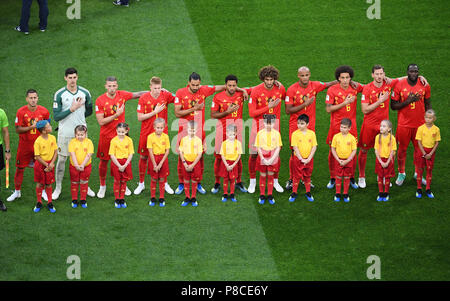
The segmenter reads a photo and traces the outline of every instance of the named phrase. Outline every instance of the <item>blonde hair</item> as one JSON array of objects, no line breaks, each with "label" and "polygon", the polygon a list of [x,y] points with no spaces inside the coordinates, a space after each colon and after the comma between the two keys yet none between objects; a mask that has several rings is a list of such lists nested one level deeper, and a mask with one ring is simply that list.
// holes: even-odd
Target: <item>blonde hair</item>
[{"label": "blonde hair", "polygon": [[[380,125],[384,122],[388,126],[389,130],[389,144],[388,142],[389,149],[389,153],[391,153],[392,149],[392,136],[393,138],[392,129],[392,123],[391,121],[386,119],[386,120],[381,121]],[[380,132],[378,140],[378,151],[381,151],[381,139],[382,135]]]}]

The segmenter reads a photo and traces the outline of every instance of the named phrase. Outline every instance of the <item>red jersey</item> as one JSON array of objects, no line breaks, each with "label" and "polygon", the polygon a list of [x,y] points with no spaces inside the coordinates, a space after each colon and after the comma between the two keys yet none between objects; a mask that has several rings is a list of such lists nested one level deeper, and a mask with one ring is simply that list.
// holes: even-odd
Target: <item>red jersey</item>
[{"label": "red jersey", "polygon": [[[205,102],[205,99],[215,93],[216,87],[214,86],[201,86],[199,90],[195,93],[191,93],[188,86],[180,89],[176,93],[174,104],[177,105],[181,105],[183,111],[192,108],[195,104],[199,103],[200,104]],[[205,123],[205,106],[202,111],[195,111],[190,114],[183,117],[179,119],[179,134],[188,135],[184,131],[184,125],[187,121],[194,120],[198,123],[198,127],[199,133],[201,129],[201,137],[203,141],[204,132],[203,128]],[[178,139],[179,141],[182,137],[178,135]]]},{"label": "red jersey", "polygon": [[[116,112],[117,108],[125,104],[125,102],[133,98],[133,93],[121,90],[117,90],[114,99],[112,99],[105,93],[98,97],[95,104],[96,114],[103,114],[104,117],[108,117],[114,115]],[[116,136],[116,128],[118,123],[125,122],[125,110],[120,116],[109,123],[100,127],[100,136],[111,138]]]},{"label": "red jersey", "polygon": [[417,128],[425,122],[424,118],[425,112],[425,105],[424,101],[430,98],[430,86],[428,85],[425,87],[419,79],[414,86],[410,86],[406,77],[398,82],[393,91],[391,96],[393,101],[404,102],[408,97],[410,93],[416,94],[416,93],[420,94],[420,98],[418,101],[414,102],[409,105],[404,107],[398,111],[398,126],[410,128]]},{"label": "red jersey", "polygon": [[158,98],[156,99],[151,96],[151,92],[148,92],[142,95],[139,99],[137,108],[137,112],[145,114],[153,112],[157,104],[165,104],[165,108],[159,113],[141,122],[141,135],[143,134],[146,136],[154,132],[154,128],[153,124],[156,118],[162,118],[166,121],[166,126],[164,132],[167,133],[168,127],[168,112],[167,108],[169,104],[174,102],[175,97],[172,93],[162,90]]},{"label": "red jersey", "polygon": [[[44,106],[37,105],[36,110],[33,112],[29,110],[27,105],[26,105],[18,109],[16,116],[15,122],[15,126],[28,127],[32,125],[32,123],[36,123],[41,120],[49,119],[49,112]],[[26,143],[30,143],[31,148],[33,148],[33,144],[36,139],[40,136],[40,133],[35,127],[27,132],[19,134],[19,142]]]},{"label": "red jersey", "polygon": [[[347,89],[343,89],[339,84],[337,84],[328,88],[326,99],[326,104],[335,105],[343,103],[348,95],[353,95],[356,97],[358,93],[362,92],[363,88],[363,85],[358,85],[357,89],[353,89],[350,85]],[[348,104],[337,111],[331,112],[330,123],[330,127],[339,129],[341,120],[344,118],[349,118],[352,122],[352,128],[354,127],[356,130],[356,122],[357,102],[357,98],[352,103]]]},{"label": "red jersey", "polygon": [[309,123],[308,128],[315,131],[316,104],[316,95],[320,92],[326,89],[326,85],[324,83],[317,81],[309,81],[309,82],[306,88],[300,86],[299,82],[295,83],[289,87],[286,93],[286,97],[285,104],[291,104],[294,106],[298,106],[304,103],[305,99],[313,96],[314,98],[313,102],[308,106],[301,110],[296,113],[290,114],[289,124],[293,127],[297,128],[297,120],[298,116],[304,114],[308,115],[309,119]]},{"label": "red jersey", "polygon": [[[284,100],[286,96],[286,92],[284,86],[279,86],[274,85],[271,90],[266,89],[263,82],[257,86],[252,89],[250,98],[248,106],[250,115],[256,114],[254,112],[263,108],[267,108],[264,112],[253,117],[253,125],[257,124],[256,125],[256,131],[258,131],[263,127],[263,123],[258,121],[263,119],[263,114],[275,114],[279,124],[280,120],[281,102],[274,108],[268,109],[268,106],[269,99],[279,99]],[[252,131],[254,130],[252,125]]]},{"label": "red jersey", "polygon": [[[385,92],[390,94],[394,86],[398,83],[399,79],[393,79],[389,85],[384,82],[380,88],[375,86],[374,82],[365,85],[362,92],[361,103],[366,103],[370,105],[378,101],[380,93]],[[385,102],[381,103],[378,107],[371,112],[364,115],[363,123],[371,127],[378,127],[383,120],[389,119],[389,113],[390,97]]]},{"label": "red jersey", "polygon": [[[226,125],[226,120],[237,120],[243,118],[243,108],[244,98],[242,92],[237,92],[232,96],[228,96],[227,91],[222,91],[214,96],[213,103],[211,107],[211,111],[220,112],[225,112],[228,108],[231,103],[239,106],[238,110],[218,120],[219,123],[220,121],[225,128]],[[249,95],[251,93],[251,89],[245,89]]]}]

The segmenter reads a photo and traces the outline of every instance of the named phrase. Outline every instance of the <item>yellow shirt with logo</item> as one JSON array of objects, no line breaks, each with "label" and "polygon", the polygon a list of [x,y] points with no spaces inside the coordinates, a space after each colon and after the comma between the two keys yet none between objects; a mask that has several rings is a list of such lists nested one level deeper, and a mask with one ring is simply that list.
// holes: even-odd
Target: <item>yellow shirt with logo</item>
[{"label": "yellow shirt with logo", "polygon": [[[85,159],[88,153],[89,154],[93,154],[94,152],[94,147],[92,142],[89,138],[85,138],[83,141],[79,141],[77,138],[73,138],[69,143],[68,148],[69,153],[75,153],[76,158],[78,165],[81,165]],[[90,158],[86,165],[86,166],[92,163],[92,158]],[[74,167],[74,163],[72,159],[72,156],[70,156],[70,162]]]},{"label": "yellow shirt with logo", "polygon": [[131,138],[127,136],[125,136],[123,140],[121,140],[116,136],[110,141],[109,155],[114,155],[117,159],[121,159],[128,158],[130,154],[134,154],[134,149],[133,142]]},{"label": "yellow shirt with logo", "polygon": [[185,160],[192,162],[197,158],[198,154],[201,154],[203,151],[203,146],[202,141],[199,137],[195,136],[192,138],[188,137],[190,136],[186,136],[181,139],[179,147],[180,151],[183,153]]},{"label": "yellow shirt with logo", "polygon": [[294,147],[294,146],[298,148],[301,156],[306,159],[310,156],[312,148],[317,145],[316,135],[315,135],[314,131],[307,129],[306,132],[303,132],[299,129],[292,133],[291,140],[291,146]]},{"label": "yellow shirt with logo", "polygon": [[429,148],[433,148],[435,144],[437,141],[441,141],[440,130],[437,126],[434,125],[430,128],[427,127],[426,124],[422,124],[417,130],[415,140],[420,140],[423,146],[424,147]]},{"label": "yellow shirt with logo", "polygon": [[[397,149],[396,140],[394,136],[392,134],[385,136],[384,135],[378,134],[375,139],[374,149],[375,148],[378,152],[381,158],[389,158],[391,151],[396,151]],[[381,144],[379,139],[380,137],[380,135],[381,135]]]},{"label": "yellow shirt with logo", "polygon": [[236,161],[240,154],[241,156],[242,154],[242,146],[240,142],[236,139],[233,141],[229,141],[228,139],[224,141],[223,140],[220,150],[220,155],[224,155],[225,159],[231,161]]},{"label": "yellow shirt with logo", "polygon": [[45,161],[50,161],[53,157],[55,152],[58,148],[55,136],[48,134],[48,135],[47,139],[45,139],[41,136],[40,136],[35,140],[34,145],[34,154],[35,156],[39,156]]},{"label": "yellow shirt with logo", "polygon": [[278,130],[272,129],[269,131],[265,130],[267,129],[261,129],[257,134],[255,140],[254,146],[260,148],[261,148],[265,151],[270,151],[274,150],[278,147],[282,147],[282,143],[281,136]]},{"label": "yellow shirt with logo", "polygon": [[158,155],[165,154],[168,148],[169,150],[170,148],[170,144],[169,137],[167,134],[163,133],[158,137],[159,136],[155,134],[157,133],[153,133],[147,136],[147,147],[148,149],[152,149],[152,151],[154,155]]},{"label": "yellow shirt with logo", "polygon": [[352,151],[357,149],[357,143],[356,139],[353,135],[349,133],[347,135],[343,136],[341,132],[333,136],[331,147],[335,148],[337,154],[340,159],[346,159],[351,155]]}]

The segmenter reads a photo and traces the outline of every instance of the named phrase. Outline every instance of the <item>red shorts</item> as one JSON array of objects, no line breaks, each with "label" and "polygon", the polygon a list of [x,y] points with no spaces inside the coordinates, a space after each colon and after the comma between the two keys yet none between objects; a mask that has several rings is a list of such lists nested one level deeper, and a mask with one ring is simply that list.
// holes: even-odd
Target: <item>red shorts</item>
[{"label": "red shorts", "polygon": [[115,137],[107,137],[100,135],[97,152],[97,157],[102,160],[106,160],[106,161],[110,160],[109,149],[111,140]]},{"label": "red shorts", "polygon": [[81,171],[77,170],[71,163],[69,167],[70,177],[71,181],[73,182],[88,181],[90,177],[92,168],[92,164],[86,165],[83,171]]},{"label": "red shorts", "polygon": [[[153,164],[149,158],[148,162],[148,174],[154,179],[166,178],[170,175],[169,169],[168,158],[166,158],[166,159],[162,165],[160,170],[156,173],[153,168]],[[155,161],[158,166],[164,156],[164,154],[159,154],[161,155],[154,155]]]},{"label": "red shorts", "polygon": [[[277,173],[279,170],[281,161],[279,156],[272,165],[263,165],[262,166],[261,161],[259,154],[257,157],[255,169],[257,171],[265,173],[270,172]],[[263,157],[267,159],[271,158],[271,153],[269,152],[265,154],[263,154]]]},{"label": "red shorts", "polygon": [[[415,152],[414,157],[415,155],[415,164],[416,168],[424,169],[428,170],[432,170],[434,166],[435,153],[433,153],[433,154],[429,160],[425,159],[422,155],[422,154],[419,149],[419,151]],[[433,149],[431,148],[426,148],[424,147],[425,152],[428,153]]]},{"label": "red shorts", "polygon": [[[182,172],[182,176],[185,181],[192,180],[197,182],[200,181],[200,180],[202,176],[202,170],[201,161],[200,159],[194,167],[192,171],[188,172],[186,170],[182,164],[182,168],[180,171]],[[189,165],[193,163],[193,161],[190,161],[186,160],[186,163]]]},{"label": "red shorts", "polygon": [[16,161],[16,167],[20,168],[24,168],[29,166],[30,162],[34,162],[35,161],[34,156],[34,149],[33,144],[30,140],[28,145],[27,144],[19,142],[19,145],[17,150]]},{"label": "red shorts", "polygon": [[333,157],[335,165],[335,175],[338,177],[352,177],[354,174],[354,167],[355,161],[354,159],[349,162],[344,166],[341,166],[337,160]]},{"label": "red shorts", "polygon": [[293,179],[302,179],[305,177],[311,177],[313,169],[313,164],[314,159],[313,159],[307,164],[302,163],[294,154],[292,161],[293,159],[292,166],[292,175]]},{"label": "red shorts", "polygon": [[[396,175],[395,174],[394,160],[392,160],[386,168],[383,168],[378,160],[379,159],[376,159],[375,166],[375,172],[378,176],[380,178],[392,178]],[[383,162],[387,162],[388,158],[381,158]]]},{"label": "red shorts", "polygon": [[380,128],[379,126],[369,125],[363,122],[360,133],[358,141],[358,147],[366,149],[370,149],[374,147],[374,141],[376,137],[380,132]]},{"label": "red shorts", "polygon": [[[238,176],[238,169],[239,163],[237,163],[231,171],[227,171],[222,159],[220,159],[219,176],[223,178],[234,179],[236,179]],[[230,165],[234,164],[235,161],[227,160],[227,164]]]},{"label": "red shorts", "polygon": [[[111,176],[113,176],[115,181],[118,181],[125,182],[130,180],[134,178],[133,177],[131,163],[127,165],[126,169],[122,172],[120,172],[118,166],[112,162],[111,163],[111,168],[110,166],[111,172]],[[117,159],[117,160],[120,164],[124,164],[127,160],[127,158],[122,158],[124,159]]]},{"label": "red shorts", "polygon": [[416,138],[415,140],[417,129],[418,128],[398,127],[397,126],[396,136],[396,140],[398,144],[398,149],[407,149],[408,146],[410,142],[412,142],[415,150],[419,149],[418,148],[418,144]]},{"label": "red shorts", "polygon": [[[36,160],[34,166],[34,181],[41,184],[46,185],[50,185],[55,182],[55,171],[54,173],[55,168],[48,172],[45,172],[44,169],[47,168]],[[52,161],[46,161],[48,163]]]}]

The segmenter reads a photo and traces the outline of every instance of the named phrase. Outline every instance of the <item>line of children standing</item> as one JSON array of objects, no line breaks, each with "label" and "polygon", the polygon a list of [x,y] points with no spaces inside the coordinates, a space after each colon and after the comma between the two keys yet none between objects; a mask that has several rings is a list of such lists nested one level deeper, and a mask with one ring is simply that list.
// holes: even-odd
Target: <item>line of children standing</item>
[{"label": "line of children standing", "polygon": [[[266,200],[271,204],[276,204],[273,195],[273,174],[279,171],[280,165],[279,155],[282,145],[281,134],[272,127],[276,121],[274,115],[268,114],[264,116],[264,128],[258,132],[254,145],[258,152],[257,169],[260,173],[260,191],[259,204],[264,204]],[[296,201],[300,180],[305,184],[305,197],[313,203],[314,198],[311,194],[311,177],[313,169],[313,159],[318,146],[315,133],[308,129],[309,118],[305,113],[297,118],[298,129],[292,134],[291,145],[295,154],[292,165],[293,191],[289,198],[290,203]],[[75,136],[69,144],[72,208],[78,207],[78,194],[82,208],[87,208],[86,198],[88,183],[92,168],[93,143],[87,136],[87,127],[79,124],[74,130]],[[32,211],[39,212],[42,207],[42,191],[46,191],[47,195],[51,196],[54,179],[54,166],[57,150],[56,138],[52,135],[50,120],[41,120],[35,125],[40,134],[34,145],[35,162],[34,169],[34,179],[36,183],[37,204]],[[159,183],[159,206],[165,207],[164,188],[169,175],[168,160],[170,145],[169,136],[163,132],[165,127],[165,119],[157,118],[154,122],[155,132],[147,137],[147,146],[149,153],[148,173],[151,177],[149,206],[154,206],[156,202],[156,188]],[[425,123],[418,128],[415,139],[418,140],[419,151],[414,154],[417,177],[417,185],[416,198],[422,198],[422,175],[426,170],[426,195],[430,198],[434,198],[431,188],[432,173],[436,151],[441,139],[439,128],[434,124],[436,113],[430,109],[425,112]],[[129,126],[125,123],[118,123],[117,128],[117,135],[111,142],[109,152],[112,162],[111,171],[114,181],[115,208],[127,208],[124,198],[127,181],[133,179],[131,161],[134,153],[133,140],[128,136]],[[357,147],[356,138],[350,132],[352,124],[350,119],[343,118],[340,125],[340,133],[334,135],[331,145],[331,151],[337,167],[336,190],[334,201],[350,202],[348,193],[353,161]],[[396,139],[392,132],[392,123],[388,120],[383,120],[380,125],[380,132],[375,139],[374,148],[376,160],[375,169],[379,191],[377,201],[389,201],[390,180],[395,176],[395,153],[397,149]],[[181,205],[199,206],[196,196],[196,187],[201,175],[199,162],[203,153],[203,145],[201,139],[195,135],[198,124],[191,120],[188,124],[188,135],[180,141],[179,154],[184,167],[185,198]],[[227,139],[220,146],[221,163],[219,175],[223,178],[224,187],[223,202],[230,200],[237,202],[234,192],[237,173],[237,165],[242,154],[242,145],[237,139],[237,126],[229,125],[226,130]],[[57,212],[50,197],[47,206],[50,212]]]}]

